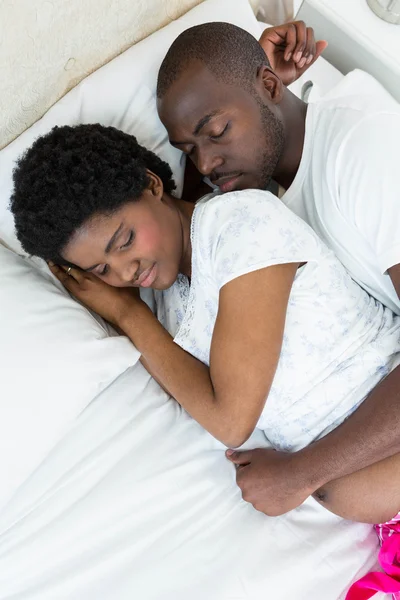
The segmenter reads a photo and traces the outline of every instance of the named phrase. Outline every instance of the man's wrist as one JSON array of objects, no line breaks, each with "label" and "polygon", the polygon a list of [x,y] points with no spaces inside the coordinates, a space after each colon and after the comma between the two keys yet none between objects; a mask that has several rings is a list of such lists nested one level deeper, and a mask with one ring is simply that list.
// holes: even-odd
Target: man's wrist
[{"label": "man's wrist", "polygon": [[326,469],[326,464],[322,463],[320,454],[312,445],[292,454],[292,467],[303,482],[303,487],[309,491],[309,496],[332,479]]}]

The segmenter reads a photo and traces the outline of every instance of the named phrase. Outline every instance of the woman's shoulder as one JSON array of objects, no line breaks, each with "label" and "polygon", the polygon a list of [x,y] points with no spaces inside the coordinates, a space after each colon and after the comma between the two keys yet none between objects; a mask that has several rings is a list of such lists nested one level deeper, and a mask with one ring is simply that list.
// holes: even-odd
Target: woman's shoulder
[{"label": "woman's shoulder", "polygon": [[319,241],[316,235],[308,225],[283,204],[281,200],[268,191],[253,189],[249,189],[220,194],[215,193],[204,197],[198,201],[195,211],[196,215],[194,225],[197,235],[202,238],[208,237],[217,240],[219,235],[230,233],[235,237],[240,233],[244,235],[261,235],[273,231],[275,235],[298,235],[303,238],[313,238]]},{"label": "woman's shoulder", "polygon": [[294,262],[322,261],[331,253],[311,228],[284,205],[276,196],[266,191],[250,189],[222,194],[215,194],[205,197],[198,202],[192,223],[192,237],[193,263],[206,271],[212,263],[213,272],[247,272],[256,268]]},{"label": "woman's shoulder", "polygon": [[279,199],[269,192],[253,189],[223,193],[214,193],[204,197],[198,201],[195,212],[197,223],[203,235],[207,235],[214,238],[222,230],[233,224],[241,223],[241,228],[246,228],[250,224],[254,227],[255,222],[262,218],[272,217],[277,211],[287,210],[282,204]]},{"label": "woman's shoulder", "polygon": [[256,189],[247,189],[223,193],[215,192],[202,197],[197,203],[197,207],[206,213],[232,212],[239,208],[247,206],[254,207],[261,203],[264,207],[282,204],[278,198],[268,191]]}]

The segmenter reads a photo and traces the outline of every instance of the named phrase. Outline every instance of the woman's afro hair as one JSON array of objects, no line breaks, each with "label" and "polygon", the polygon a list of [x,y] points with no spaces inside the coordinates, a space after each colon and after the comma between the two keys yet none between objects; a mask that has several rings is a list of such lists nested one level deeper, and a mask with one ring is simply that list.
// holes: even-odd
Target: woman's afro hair
[{"label": "woman's afro hair", "polygon": [[95,214],[110,214],[126,203],[138,199],[149,184],[147,169],[159,176],[163,183],[165,192],[170,193],[175,187],[170,166],[138,143],[136,138],[112,127],[106,127],[99,124],[55,127],[47,134],[37,139],[19,160],[13,174],[14,187],[10,207],[14,217],[17,236],[25,251],[30,254],[59,263],[65,263],[61,254],[75,231]]}]

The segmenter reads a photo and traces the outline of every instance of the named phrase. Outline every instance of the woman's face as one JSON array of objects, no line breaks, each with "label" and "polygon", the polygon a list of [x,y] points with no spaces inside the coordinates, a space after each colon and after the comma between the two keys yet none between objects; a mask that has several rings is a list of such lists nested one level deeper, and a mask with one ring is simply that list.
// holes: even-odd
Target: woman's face
[{"label": "woman's face", "polygon": [[167,197],[163,198],[162,189],[152,187],[144,191],[140,199],[127,203],[112,214],[99,214],[94,216],[79,229],[75,233],[63,252],[63,258],[84,270],[92,273],[112,286],[121,287],[151,287],[155,289],[166,289],[174,283],[182,267],[190,240],[185,230],[189,231],[175,202]]}]

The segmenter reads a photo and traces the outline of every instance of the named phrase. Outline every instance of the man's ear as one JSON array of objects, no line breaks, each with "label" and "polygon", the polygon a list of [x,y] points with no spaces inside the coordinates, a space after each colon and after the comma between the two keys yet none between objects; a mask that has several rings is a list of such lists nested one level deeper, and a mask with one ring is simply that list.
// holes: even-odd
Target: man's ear
[{"label": "man's ear", "polygon": [[282,99],[284,87],[284,85],[279,77],[268,66],[264,65],[259,68],[257,75],[257,84],[259,87],[262,95],[266,95],[268,100],[275,104],[279,104]]},{"label": "man's ear", "polygon": [[151,195],[160,199],[162,198],[164,189],[162,181],[158,175],[146,168],[148,178],[149,180],[149,184],[147,188],[148,191]]}]

